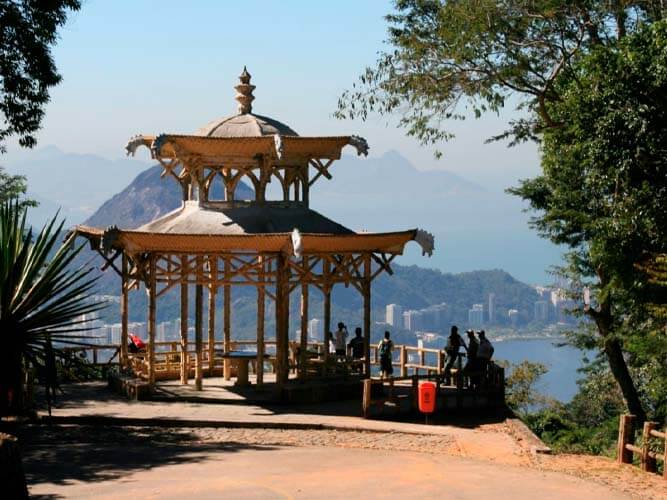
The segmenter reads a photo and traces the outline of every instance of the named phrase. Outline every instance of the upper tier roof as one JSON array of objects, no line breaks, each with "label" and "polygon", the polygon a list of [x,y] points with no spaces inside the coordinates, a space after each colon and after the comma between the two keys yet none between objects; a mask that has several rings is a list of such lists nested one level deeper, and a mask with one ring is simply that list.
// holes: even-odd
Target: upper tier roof
[{"label": "upper tier roof", "polygon": [[283,123],[268,117],[247,113],[249,114],[241,114],[215,120],[197,130],[194,135],[212,137],[258,137],[279,134],[283,136],[299,136],[296,132],[287,125]]},{"label": "upper tier roof", "polygon": [[211,137],[257,137],[277,134],[287,136],[299,136],[290,126],[271,118],[252,114],[252,102],[255,98],[252,93],[256,86],[250,84],[251,76],[245,67],[239,77],[240,83],[234,87],[237,91],[236,99],[239,103],[238,114],[229,117],[217,119],[198,129],[194,134]]}]

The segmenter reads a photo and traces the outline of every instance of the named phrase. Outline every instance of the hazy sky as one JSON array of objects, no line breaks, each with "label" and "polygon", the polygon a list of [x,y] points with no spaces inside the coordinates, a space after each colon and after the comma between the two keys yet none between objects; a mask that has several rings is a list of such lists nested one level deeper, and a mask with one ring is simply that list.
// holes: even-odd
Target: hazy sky
[{"label": "hazy sky", "polygon": [[126,140],[136,133],[191,132],[212,119],[235,113],[234,86],[243,66],[247,65],[256,86],[254,111],[284,121],[302,135],[358,134],[367,138],[374,156],[395,148],[421,169],[446,169],[494,189],[508,186],[518,178],[533,175],[537,170],[537,152],[533,145],[510,149],[501,144],[483,145],[484,139],[503,130],[503,119],[494,116],[452,124],[458,138],[442,147],[446,157],[435,161],[432,148],[423,148],[384,118],[375,117],[368,123],[333,120],[331,116],[341,92],[351,85],[366,65],[372,64],[385,45],[386,24],[383,17],[393,7],[389,1],[341,1],[331,2],[291,1],[122,1],[84,0],[81,11],[71,16],[53,53],[64,80],[53,92],[38,145],[54,144],[68,152],[92,153],[111,158],[121,157]]}]

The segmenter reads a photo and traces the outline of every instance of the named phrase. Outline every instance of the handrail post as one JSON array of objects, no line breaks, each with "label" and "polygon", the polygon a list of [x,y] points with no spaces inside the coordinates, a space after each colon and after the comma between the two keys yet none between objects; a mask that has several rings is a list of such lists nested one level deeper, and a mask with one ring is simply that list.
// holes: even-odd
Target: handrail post
[{"label": "handrail post", "polygon": [[618,463],[632,463],[632,451],[628,450],[627,446],[633,439],[635,415],[621,415],[619,422],[619,432],[617,452],[617,459]]},{"label": "handrail post", "polygon": [[363,380],[363,389],[362,408],[362,412],[363,418],[367,418],[369,413],[369,409],[371,404],[372,380],[373,379],[367,378]]},{"label": "handrail post", "polygon": [[649,472],[656,472],[656,459],[650,456],[649,451],[649,445],[651,437],[651,431],[657,427],[657,422],[644,422],[642,439],[641,466],[641,470]]},{"label": "handrail post", "polygon": [[400,364],[400,372],[402,377],[403,377],[407,376],[407,372],[406,361],[407,357],[406,346],[401,344],[400,349],[400,358],[399,356]]}]

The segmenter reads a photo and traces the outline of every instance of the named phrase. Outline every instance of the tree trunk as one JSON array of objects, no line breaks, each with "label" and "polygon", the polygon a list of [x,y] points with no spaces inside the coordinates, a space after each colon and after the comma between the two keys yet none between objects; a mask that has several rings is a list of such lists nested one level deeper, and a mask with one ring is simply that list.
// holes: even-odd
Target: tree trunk
[{"label": "tree trunk", "polygon": [[612,373],[620,388],[629,413],[636,416],[638,422],[644,422],[647,418],[637,391],[624,358],[620,342],[616,339],[605,339],[604,348],[609,364]]},{"label": "tree trunk", "polygon": [[[646,413],[644,410],[635,385],[633,381],[623,354],[621,342],[617,339],[611,336],[612,314],[611,302],[608,299],[601,302],[598,311],[591,309],[586,312],[595,320],[599,333],[604,340],[604,350],[609,364],[610,370],[620,389],[629,413],[635,415],[639,423],[646,421]],[[604,286],[604,276],[599,271],[598,274],[602,283]]]}]

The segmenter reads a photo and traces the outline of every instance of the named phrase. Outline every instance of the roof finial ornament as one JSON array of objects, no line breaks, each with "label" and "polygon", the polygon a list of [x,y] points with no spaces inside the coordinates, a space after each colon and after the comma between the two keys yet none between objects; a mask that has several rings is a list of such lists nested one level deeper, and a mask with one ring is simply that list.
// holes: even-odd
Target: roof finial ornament
[{"label": "roof finial ornament", "polygon": [[238,111],[239,114],[249,114],[252,110],[252,101],[256,98],[251,94],[256,87],[250,84],[251,75],[250,75],[245,66],[244,65],[243,71],[239,77],[240,83],[234,87],[237,92],[235,99],[239,102]]}]

